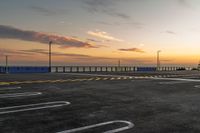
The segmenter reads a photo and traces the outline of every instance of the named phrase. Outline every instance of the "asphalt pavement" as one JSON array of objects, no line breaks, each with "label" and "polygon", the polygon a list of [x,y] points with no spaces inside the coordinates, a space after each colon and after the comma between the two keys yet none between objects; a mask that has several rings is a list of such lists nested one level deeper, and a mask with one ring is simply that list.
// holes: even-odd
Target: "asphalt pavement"
[{"label": "asphalt pavement", "polygon": [[175,72],[146,72],[134,73],[130,72],[112,73],[62,73],[40,74],[0,74],[0,132],[3,133],[85,133],[113,133],[117,132],[122,133],[200,133],[200,73],[196,71],[177,71]]}]

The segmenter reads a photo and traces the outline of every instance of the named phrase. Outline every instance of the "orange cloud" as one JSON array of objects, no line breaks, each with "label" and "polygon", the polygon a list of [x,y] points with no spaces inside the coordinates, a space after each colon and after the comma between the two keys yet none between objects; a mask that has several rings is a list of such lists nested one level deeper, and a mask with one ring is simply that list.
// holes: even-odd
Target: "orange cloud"
[{"label": "orange cloud", "polygon": [[137,48],[129,48],[127,49],[117,49],[121,51],[125,51],[136,52],[142,53],[146,52],[141,49]]},{"label": "orange cloud", "polygon": [[75,47],[92,48],[97,48],[97,46],[94,46],[94,45],[87,42],[82,41],[76,38],[75,38],[64,36],[55,35],[44,33],[33,31],[28,31],[19,29],[9,26],[0,25],[0,38],[5,39],[15,39],[27,41],[31,41],[36,42],[48,44],[50,42],[48,41],[53,41],[53,43],[61,46],[62,47]]}]

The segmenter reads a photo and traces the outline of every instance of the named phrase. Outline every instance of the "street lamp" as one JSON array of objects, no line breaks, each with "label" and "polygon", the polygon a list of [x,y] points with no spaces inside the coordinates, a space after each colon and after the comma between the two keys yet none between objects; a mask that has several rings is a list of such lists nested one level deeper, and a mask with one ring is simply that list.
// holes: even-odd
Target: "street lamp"
[{"label": "street lamp", "polygon": [[157,70],[159,70],[160,66],[160,54],[161,50],[158,50],[157,53]]},{"label": "street lamp", "polygon": [[6,61],[6,65],[5,72],[8,73],[8,56],[6,55],[5,57]]},{"label": "street lamp", "polygon": [[118,67],[120,67],[121,66],[121,62],[119,58],[118,63]]},{"label": "street lamp", "polygon": [[50,41],[49,44],[49,72],[51,72],[51,49],[52,41]]},{"label": "street lamp", "polygon": [[119,58],[118,62],[118,66],[117,71],[121,71],[121,60]]}]

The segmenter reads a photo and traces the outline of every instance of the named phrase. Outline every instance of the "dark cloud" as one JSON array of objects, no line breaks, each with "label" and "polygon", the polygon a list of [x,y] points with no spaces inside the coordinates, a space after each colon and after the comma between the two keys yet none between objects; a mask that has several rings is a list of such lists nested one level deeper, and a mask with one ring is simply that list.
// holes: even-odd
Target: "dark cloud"
[{"label": "dark cloud", "polygon": [[2,56],[6,55],[10,56],[11,55],[16,55],[23,56],[32,55],[32,54],[28,52],[24,52],[16,50],[8,49],[1,49],[0,52],[1,57]]},{"label": "dark cloud", "polygon": [[56,16],[60,15],[64,15],[64,14],[68,13],[68,10],[59,8],[55,9],[56,8],[51,8],[46,6],[32,5],[28,7],[30,9],[35,12],[42,14],[40,15],[51,16],[55,16],[56,14]]},{"label": "dark cloud", "polygon": [[97,21],[96,23],[103,25],[110,26],[115,26],[128,25],[132,26],[139,29],[144,28],[145,24],[144,24],[140,22],[135,22],[137,21],[133,22],[111,22]]},{"label": "dark cloud", "polygon": [[124,13],[118,12],[113,9],[105,9],[100,11],[102,12],[109,15],[114,17],[118,17],[124,19],[128,19],[132,18],[128,15]]},{"label": "dark cloud", "polygon": [[21,52],[36,53],[45,54],[49,53],[48,52],[48,51],[44,49],[30,49],[28,50],[18,50]]},{"label": "dark cloud", "polygon": [[174,60],[170,59],[164,59],[166,60],[161,60],[159,61],[166,62],[172,62]]},{"label": "dark cloud", "polygon": [[120,51],[128,51],[133,52],[144,53],[144,51],[138,48],[130,48],[126,49],[117,49]]},{"label": "dark cloud", "polygon": [[104,6],[104,7],[114,3],[111,1],[113,0],[83,0],[84,3],[92,7],[100,7]]},{"label": "dark cloud", "polygon": [[174,31],[168,30],[166,31],[165,32],[165,33],[175,35],[176,33]]},{"label": "dark cloud", "polygon": [[127,24],[135,26],[137,28],[144,28],[145,24],[140,22],[131,22],[129,23],[125,23],[123,24]]},{"label": "dark cloud", "polygon": [[188,0],[177,0],[179,5],[185,7],[191,7],[191,5],[190,5]]},{"label": "dark cloud", "polygon": [[98,43],[103,42],[98,40],[88,38],[87,41],[92,42],[94,42]]},{"label": "dark cloud", "polygon": [[104,25],[111,26],[115,24],[113,23],[101,21],[96,21],[96,23]]},{"label": "dark cloud", "polygon": [[85,6],[85,9],[91,13],[103,13],[111,16],[116,17],[123,19],[129,19],[132,18],[128,15],[124,13],[120,12],[117,11],[114,7],[116,3],[117,2],[121,0],[114,0],[116,1],[110,0],[83,0],[81,1],[85,4],[84,8]]},{"label": "dark cloud", "polygon": [[50,42],[48,41],[53,41],[53,43],[59,45],[64,48],[72,47],[85,48],[95,48],[97,47],[87,42],[82,41],[78,39],[64,36],[61,36],[44,33],[34,31],[30,31],[18,29],[13,27],[9,26],[0,25],[0,38],[5,39],[15,39],[27,41],[37,42],[47,44]]},{"label": "dark cloud", "polygon": [[[75,57],[91,57],[89,55],[77,54],[62,53],[60,52],[52,52],[52,55],[56,56],[60,56]],[[48,54],[48,50],[42,49],[31,49],[27,50],[18,50],[21,52],[29,53],[38,54],[42,54],[47,55]]]},{"label": "dark cloud", "polygon": [[30,6],[30,7],[33,11],[41,13],[48,16],[57,15],[57,12],[56,11],[50,10],[47,8],[42,7],[38,6]]},{"label": "dark cloud", "polygon": [[[0,51],[2,55],[3,57],[3,55],[16,56],[31,56],[35,55],[34,56],[38,54],[43,55],[47,55],[49,54],[48,50],[42,49],[35,49],[21,50],[5,49],[1,49],[1,51]],[[92,56],[81,54],[73,54],[58,52],[52,52],[52,55],[55,56],[69,57],[73,58],[71,57],[83,58],[87,58],[92,57]]]}]

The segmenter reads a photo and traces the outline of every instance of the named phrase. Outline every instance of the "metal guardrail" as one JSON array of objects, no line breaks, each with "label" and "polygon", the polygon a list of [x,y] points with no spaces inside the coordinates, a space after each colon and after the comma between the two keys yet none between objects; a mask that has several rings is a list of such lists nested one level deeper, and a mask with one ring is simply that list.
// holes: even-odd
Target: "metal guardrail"
[{"label": "metal guardrail", "polygon": [[[115,66],[52,66],[51,68],[51,72],[56,73],[64,73],[81,72],[146,72],[163,71],[169,71],[186,70],[191,70],[191,68],[187,67],[161,67],[157,69],[156,67],[147,67],[129,66],[119,66],[121,67]],[[49,67],[45,67],[21,66],[9,66],[11,67],[0,66],[0,73],[46,73],[50,71]]]},{"label": "metal guardrail", "polygon": [[161,67],[157,70],[156,67],[144,67],[128,66],[119,66],[121,67],[113,66],[52,66],[51,71],[52,72],[60,73],[73,72],[128,72],[145,71],[143,72],[147,71],[175,71],[183,69],[187,70],[189,70],[184,67]]},{"label": "metal guardrail", "polygon": [[128,71],[137,71],[136,68],[137,67],[124,67],[108,66],[53,66],[52,68],[52,72],[113,72]]}]

